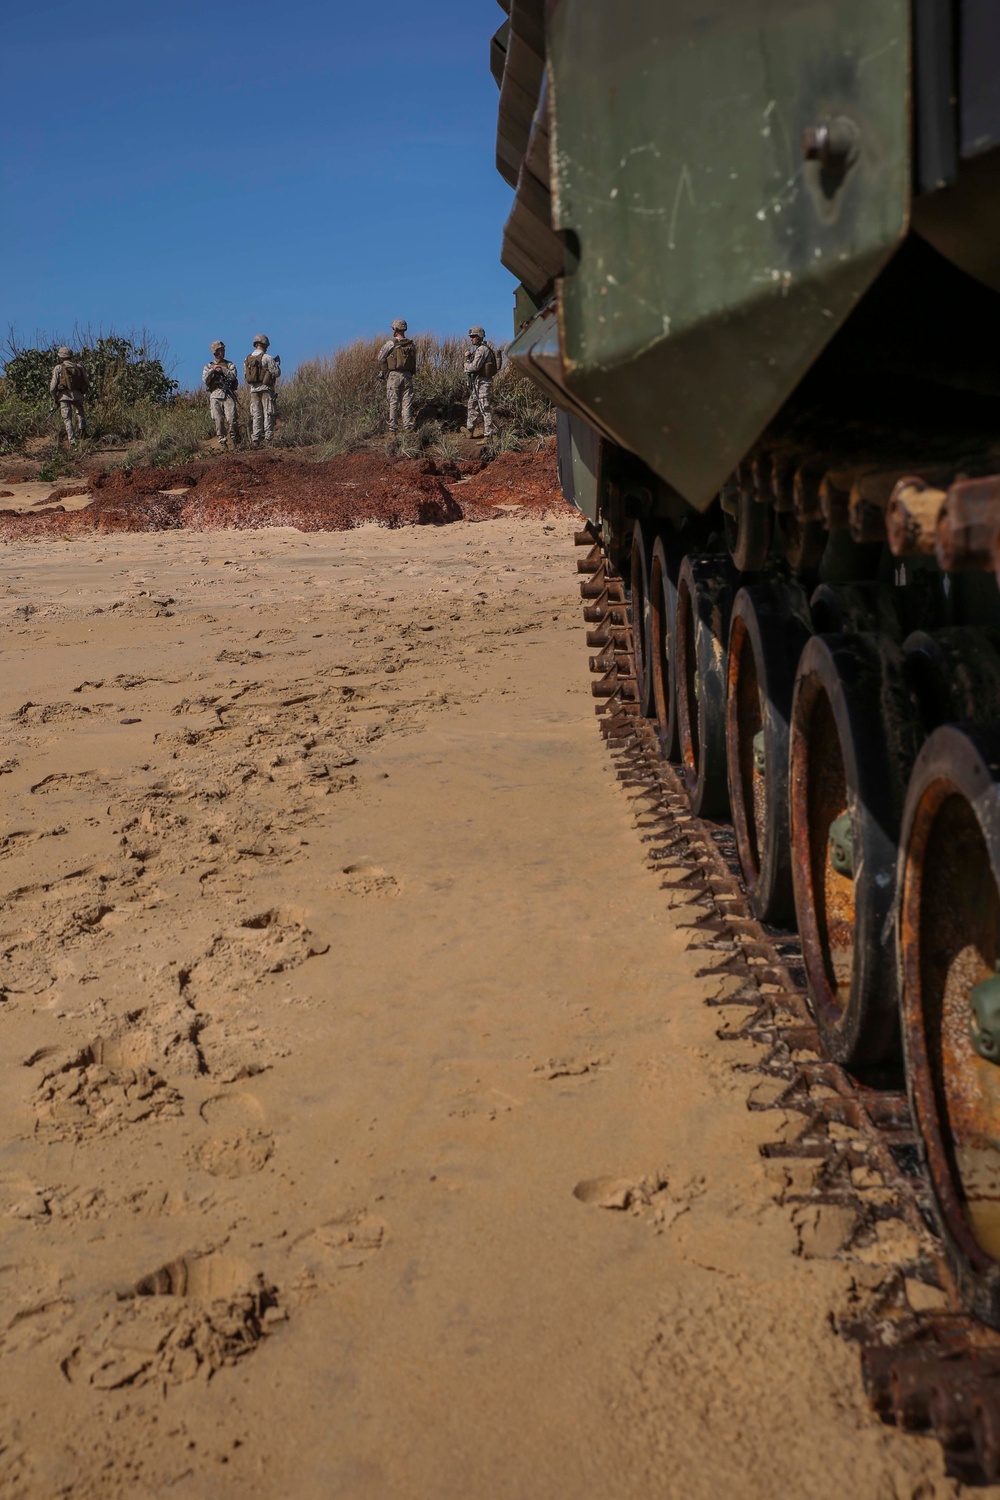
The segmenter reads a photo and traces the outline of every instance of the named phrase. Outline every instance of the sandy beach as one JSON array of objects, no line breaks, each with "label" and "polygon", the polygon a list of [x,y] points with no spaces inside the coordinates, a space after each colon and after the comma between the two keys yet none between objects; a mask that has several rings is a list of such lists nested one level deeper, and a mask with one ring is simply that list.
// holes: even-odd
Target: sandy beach
[{"label": "sandy beach", "polygon": [[883,1428],[867,1408],[853,1349],[830,1326],[856,1293],[858,1267],[808,1255],[759,1144],[775,1136],[776,1115],[748,1112],[750,1044],[719,1041],[719,985],[690,946],[681,899],[658,888],[593,717],[569,514],[531,514],[437,527],[93,535],[4,545],[0,872],[2,927],[0,1494],[13,1497],[353,1500],[616,1500],[634,1496],[914,1500],[956,1495],[935,1445]]}]

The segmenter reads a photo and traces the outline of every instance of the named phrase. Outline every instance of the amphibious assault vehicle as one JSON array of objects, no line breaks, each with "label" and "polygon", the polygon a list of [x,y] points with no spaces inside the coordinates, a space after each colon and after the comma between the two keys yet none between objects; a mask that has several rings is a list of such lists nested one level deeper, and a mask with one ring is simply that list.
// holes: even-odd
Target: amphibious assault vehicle
[{"label": "amphibious assault vehicle", "polygon": [[1000,5],[979,0],[499,0],[508,17],[491,44],[500,91],[497,168],[515,191],[501,258],[519,280],[511,357],[557,404],[562,492],[586,515],[594,547],[582,565],[602,694],[654,723],[664,757],[676,762],[695,815],[733,821],[744,886],[758,919],[799,933],[814,1018],[830,1058],[864,1078],[905,1065],[910,1102],[942,1229],[968,1307],[1000,1328],[1000,568]]}]

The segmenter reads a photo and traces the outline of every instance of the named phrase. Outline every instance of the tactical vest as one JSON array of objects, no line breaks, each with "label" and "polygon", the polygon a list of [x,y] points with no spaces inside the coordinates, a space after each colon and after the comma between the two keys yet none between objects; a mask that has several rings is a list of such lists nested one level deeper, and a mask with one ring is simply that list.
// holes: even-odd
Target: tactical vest
[{"label": "tactical vest", "polygon": [[211,364],[205,377],[206,388],[210,391],[227,390],[231,383],[232,379],[231,375],[225,364]]},{"label": "tactical vest", "polygon": [[58,381],[58,388],[61,393],[69,395],[82,395],[88,390],[88,383],[86,374],[82,366],[74,361],[62,361]]},{"label": "tactical vest", "polygon": [[244,375],[246,383],[252,385],[262,385],[268,387],[274,387],[275,379],[273,369],[265,360],[263,355],[256,350],[246,357],[244,363]]},{"label": "tactical vest", "polygon": [[480,377],[491,379],[496,376],[500,367],[501,357],[495,349],[491,346],[487,344],[488,354],[478,373]]},{"label": "tactical vest", "polygon": [[387,370],[413,374],[416,370],[416,349],[413,340],[406,339],[394,343],[393,347],[386,359]]}]

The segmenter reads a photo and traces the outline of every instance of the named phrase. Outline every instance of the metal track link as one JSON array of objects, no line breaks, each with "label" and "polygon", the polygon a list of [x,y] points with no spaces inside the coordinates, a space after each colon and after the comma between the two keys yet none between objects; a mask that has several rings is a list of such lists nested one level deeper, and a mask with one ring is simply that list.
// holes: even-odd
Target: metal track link
[{"label": "metal track link", "polygon": [[864,1083],[825,1059],[808,1004],[798,936],[767,928],[753,917],[746,901],[732,829],[693,816],[680,776],[662,757],[654,726],[637,712],[634,668],[622,670],[619,659],[634,648],[624,587],[589,525],[575,541],[592,549],[586,561],[585,618],[614,637],[611,664],[607,652],[590,660],[600,726],[622,782],[632,792],[638,829],[664,889],[687,893],[693,948],[706,951],[701,975],[732,976],[736,983],[728,995],[709,1004],[742,1012],[718,1030],[720,1040],[745,1039],[768,1049],[760,1062],[736,1065],[752,1079],[748,1108],[783,1111],[782,1137],[761,1149],[765,1158],[784,1170],[780,1201],[792,1208],[803,1255],[841,1258],[855,1264],[863,1296],[856,1312],[837,1321],[840,1334],[860,1346],[863,1382],[876,1413],[887,1423],[939,1439],[950,1475],[972,1485],[1000,1481],[1000,1334],[966,1313],[940,1243],[903,1083],[899,1077]]}]

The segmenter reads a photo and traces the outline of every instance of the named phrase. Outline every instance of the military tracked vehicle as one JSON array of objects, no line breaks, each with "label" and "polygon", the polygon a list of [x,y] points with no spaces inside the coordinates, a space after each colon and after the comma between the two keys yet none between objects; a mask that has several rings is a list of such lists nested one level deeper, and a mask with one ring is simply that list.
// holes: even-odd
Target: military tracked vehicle
[{"label": "military tracked vehicle", "polygon": [[968,1307],[1000,1328],[1000,553],[1000,7],[992,0],[645,0],[500,0],[507,17],[491,46],[500,95],[496,166],[515,192],[501,257],[519,281],[511,359],[556,401],[560,484],[588,520],[591,636],[602,674],[594,689],[651,720],[700,817],[732,820],[747,899],[763,923],[798,930],[813,1014],[829,1057],[862,1078],[902,1067],[942,1230]]}]

